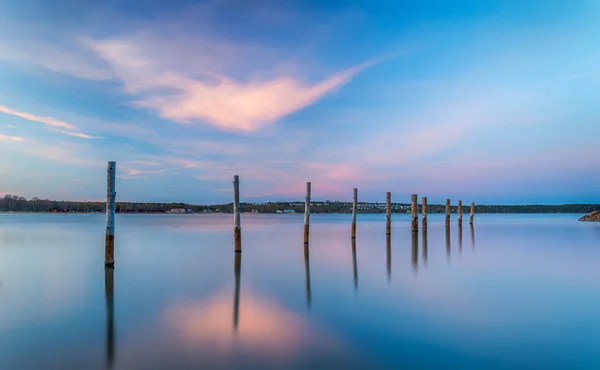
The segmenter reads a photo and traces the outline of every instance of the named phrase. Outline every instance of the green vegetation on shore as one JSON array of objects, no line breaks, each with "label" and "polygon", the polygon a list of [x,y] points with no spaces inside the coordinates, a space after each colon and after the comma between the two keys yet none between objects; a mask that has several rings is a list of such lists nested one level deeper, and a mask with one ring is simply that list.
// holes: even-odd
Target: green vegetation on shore
[{"label": "green vegetation on shore", "polygon": [[[7,195],[0,199],[0,211],[5,212],[105,212],[105,202],[89,202],[59,201],[35,198],[29,199],[23,197]],[[175,211],[179,213],[214,212],[232,213],[232,204],[212,205],[194,205],[182,203],[149,203],[117,202],[117,213],[162,213]],[[589,213],[600,209],[600,204],[569,204],[567,205],[476,205],[476,213]],[[241,212],[273,213],[289,211],[298,212],[304,212],[304,202],[292,202],[241,203]],[[351,213],[351,202],[326,201],[324,202],[311,202],[311,213]],[[358,213],[385,213],[385,203],[371,203],[359,202]],[[392,203],[392,209],[394,213],[405,213],[409,211],[411,205],[403,203]],[[428,213],[445,213],[444,205],[429,204]],[[463,208],[463,213],[468,214],[470,207],[466,204]],[[452,212],[457,212],[457,206],[452,206]]]}]

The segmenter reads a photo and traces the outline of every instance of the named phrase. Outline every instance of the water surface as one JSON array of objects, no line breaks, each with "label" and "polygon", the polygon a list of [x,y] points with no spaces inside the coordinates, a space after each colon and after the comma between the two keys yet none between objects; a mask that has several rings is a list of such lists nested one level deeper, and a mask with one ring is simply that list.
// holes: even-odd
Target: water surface
[{"label": "water surface", "polygon": [[0,361],[2,369],[175,369],[209,367],[256,368],[518,368],[600,368],[600,224],[576,222],[579,215],[477,215],[474,229],[466,221],[460,231],[454,218],[447,234],[442,215],[430,215],[428,233],[410,234],[409,215],[393,214],[392,238],[385,238],[385,215],[358,215],[357,240],[350,240],[350,215],[312,215],[310,248],[303,246],[302,215],[242,215],[243,255],[233,256],[232,215],[116,215],[115,269],[104,269],[104,216],[99,214],[1,214],[0,219]]}]

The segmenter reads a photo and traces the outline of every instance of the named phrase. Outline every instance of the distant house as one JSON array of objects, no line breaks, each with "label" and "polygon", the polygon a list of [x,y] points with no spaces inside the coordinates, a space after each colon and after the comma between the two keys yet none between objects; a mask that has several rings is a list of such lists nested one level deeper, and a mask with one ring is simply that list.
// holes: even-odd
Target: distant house
[{"label": "distant house", "polygon": [[282,213],[282,211],[280,210],[276,210],[276,213]]},{"label": "distant house", "polygon": [[295,210],[284,210],[284,213],[295,213]]}]

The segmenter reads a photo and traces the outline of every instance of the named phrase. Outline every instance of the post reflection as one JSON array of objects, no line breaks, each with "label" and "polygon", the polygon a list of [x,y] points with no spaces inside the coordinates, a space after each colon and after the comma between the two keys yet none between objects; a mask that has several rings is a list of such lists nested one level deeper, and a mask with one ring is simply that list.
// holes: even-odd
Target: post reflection
[{"label": "post reflection", "polygon": [[111,265],[110,267],[105,267],[105,292],[106,314],[106,369],[113,369],[114,357],[114,269]]},{"label": "post reflection", "polygon": [[462,254],[462,242],[463,244],[462,237],[462,224],[458,229],[458,244],[459,254]]},{"label": "post reflection", "polygon": [[450,238],[450,228],[446,228],[446,245],[447,259],[450,260],[451,249]]},{"label": "post reflection", "polygon": [[235,253],[234,256],[234,300],[233,321],[234,331],[237,332],[239,320],[239,304],[241,272],[241,253]]},{"label": "post reflection", "polygon": [[356,247],[356,241],[354,237],[352,240],[352,247],[353,263],[354,283],[355,290],[357,290],[358,284],[358,277],[357,266]]},{"label": "post reflection", "polygon": [[427,238],[427,231],[428,230],[424,229],[422,231],[422,238],[423,260],[425,267],[427,264],[428,251]]},{"label": "post reflection", "polygon": [[307,307],[310,308],[311,304],[311,294],[310,273],[309,248],[308,244],[304,244],[304,251],[305,273],[305,288]]},{"label": "post reflection", "polygon": [[386,238],[386,261],[387,271],[388,283],[391,279],[391,235],[387,233]]},{"label": "post reflection", "polygon": [[472,250],[476,249],[475,248],[475,237],[474,228],[473,224],[470,224],[470,228],[471,242]]},{"label": "post reflection", "polygon": [[418,267],[418,232],[412,232],[412,237],[411,235],[412,241],[412,260],[413,272],[417,273]]}]

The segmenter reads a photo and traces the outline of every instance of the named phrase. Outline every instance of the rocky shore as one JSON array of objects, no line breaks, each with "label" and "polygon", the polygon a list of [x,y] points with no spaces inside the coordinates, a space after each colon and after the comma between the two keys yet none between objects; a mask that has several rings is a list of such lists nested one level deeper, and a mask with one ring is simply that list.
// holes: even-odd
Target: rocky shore
[{"label": "rocky shore", "polygon": [[596,211],[595,211],[587,215],[580,218],[579,221],[591,221],[600,222],[600,210]]}]

